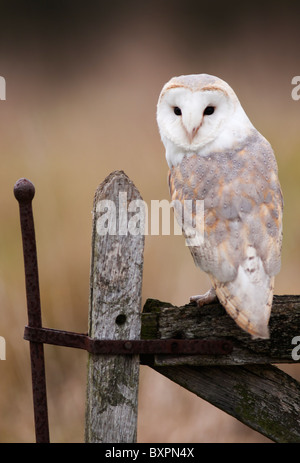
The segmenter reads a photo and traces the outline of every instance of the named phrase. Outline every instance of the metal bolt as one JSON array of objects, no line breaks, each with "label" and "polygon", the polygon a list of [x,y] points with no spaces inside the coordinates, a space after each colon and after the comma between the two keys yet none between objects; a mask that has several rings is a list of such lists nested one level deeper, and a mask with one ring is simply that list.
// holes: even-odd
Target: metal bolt
[{"label": "metal bolt", "polygon": [[126,341],[124,344],[124,348],[127,350],[131,350],[132,348],[132,343],[130,341]]}]

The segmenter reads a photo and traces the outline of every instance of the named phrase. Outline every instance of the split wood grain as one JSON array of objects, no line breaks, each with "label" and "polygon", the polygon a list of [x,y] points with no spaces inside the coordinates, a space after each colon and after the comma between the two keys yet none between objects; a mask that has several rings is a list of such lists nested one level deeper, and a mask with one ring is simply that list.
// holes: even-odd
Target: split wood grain
[{"label": "split wood grain", "polygon": [[[144,238],[143,233],[135,235],[129,233],[120,235],[117,230],[116,234],[109,233],[100,235],[97,229],[99,217],[103,210],[101,201],[106,200],[113,201],[116,206],[116,219],[119,226],[119,193],[127,194],[125,207],[133,200],[141,199],[140,194],[130,179],[120,170],[109,175],[97,190],[94,198],[93,217],[92,251],[90,285],[89,330],[89,336],[98,339],[140,339],[140,323]],[[89,355],[87,389],[85,442],[98,442],[131,443],[136,441],[138,388],[139,382],[139,355]],[[122,219],[129,221],[130,212]]]}]

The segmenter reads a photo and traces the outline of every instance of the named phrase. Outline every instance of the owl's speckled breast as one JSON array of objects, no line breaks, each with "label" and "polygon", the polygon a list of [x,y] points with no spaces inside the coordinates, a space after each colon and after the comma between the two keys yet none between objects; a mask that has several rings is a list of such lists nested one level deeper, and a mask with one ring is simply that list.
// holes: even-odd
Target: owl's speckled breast
[{"label": "owl's speckled breast", "polygon": [[[178,199],[182,202],[186,199],[204,200],[204,238],[213,246],[223,246],[225,253],[229,255],[238,263],[246,253],[246,248],[249,244],[254,246],[265,262],[267,269],[273,266],[278,267],[278,250],[279,242],[281,238],[282,196],[277,176],[277,164],[271,146],[256,130],[252,135],[245,139],[243,145],[235,149],[222,152],[216,152],[204,157],[196,154],[185,156],[180,164],[170,169],[169,178],[169,183],[172,200]],[[270,248],[270,239],[276,244],[274,252]]]}]

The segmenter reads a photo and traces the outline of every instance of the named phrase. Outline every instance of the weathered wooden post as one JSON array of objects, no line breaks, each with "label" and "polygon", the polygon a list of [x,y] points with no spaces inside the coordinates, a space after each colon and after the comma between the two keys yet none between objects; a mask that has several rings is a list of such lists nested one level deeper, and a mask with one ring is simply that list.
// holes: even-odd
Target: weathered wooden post
[{"label": "weathered wooden post", "polygon": [[[90,290],[89,325],[89,336],[98,339],[121,340],[139,339],[141,326],[141,298],[143,265],[144,231],[143,224],[145,216],[142,198],[131,180],[121,170],[110,174],[98,188],[95,194],[93,210],[93,224]],[[98,442],[131,443],[136,441],[138,388],[139,382],[139,355],[96,355],[90,354],[88,368],[85,442]]]}]

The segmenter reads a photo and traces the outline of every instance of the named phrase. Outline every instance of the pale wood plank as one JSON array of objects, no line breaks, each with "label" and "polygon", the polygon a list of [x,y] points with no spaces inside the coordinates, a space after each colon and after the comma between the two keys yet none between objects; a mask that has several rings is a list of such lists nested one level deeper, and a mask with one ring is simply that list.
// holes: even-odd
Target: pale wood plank
[{"label": "pale wood plank", "polygon": [[[109,175],[96,191],[93,212],[92,256],[91,263],[90,292],[89,327],[89,336],[99,339],[140,339],[140,322],[144,237],[143,233],[134,236],[130,233],[118,235],[119,217],[123,220],[121,227],[123,234],[126,223],[134,215],[129,212],[124,217],[119,216],[118,206],[119,200],[119,193],[127,192],[127,205],[122,195],[123,206],[127,206],[132,200],[140,200],[141,196],[132,182],[123,172],[117,171]],[[113,355],[89,355],[88,369],[85,442],[118,442],[130,443],[136,441],[138,384],[139,384],[139,356]],[[103,236],[99,235],[100,204],[101,200],[112,200],[117,207],[117,231],[115,235],[109,233]]]}]

